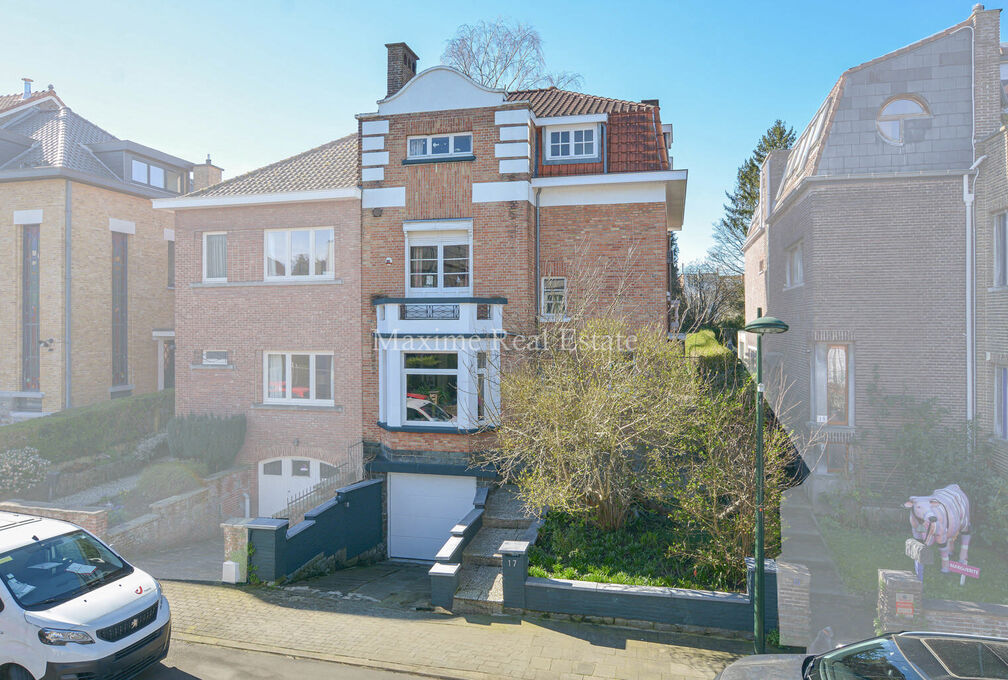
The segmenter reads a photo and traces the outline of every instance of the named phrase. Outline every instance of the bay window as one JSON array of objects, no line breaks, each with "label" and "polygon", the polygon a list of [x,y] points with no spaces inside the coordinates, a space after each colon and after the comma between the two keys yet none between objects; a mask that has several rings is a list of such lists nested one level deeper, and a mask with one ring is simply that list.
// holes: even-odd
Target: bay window
[{"label": "bay window", "polygon": [[333,382],[333,354],[322,354],[271,352],[264,354],[264,403],[286,403],[297,404],[334,405]]},{"label": "bay window", "polygon": [[425,353],[403,353],[404,390],[403,405],[405,412],[405,420],[408,424],[437,425],[453,425],[457,422],[458,408],[458,352],[429,352]]},{"label": "bay window", "polygon": [[285,230],[271,230],[265,232],[265,280],[287,280],[303,278],[333,278],[334,233],[332,228]]}]

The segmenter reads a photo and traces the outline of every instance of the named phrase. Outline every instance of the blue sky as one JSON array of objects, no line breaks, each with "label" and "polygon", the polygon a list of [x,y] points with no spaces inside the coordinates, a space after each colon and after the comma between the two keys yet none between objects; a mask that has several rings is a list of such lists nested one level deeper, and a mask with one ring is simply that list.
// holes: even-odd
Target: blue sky
[{"label": "blue sky", "polygon": [[385,42],[406,41],[420,57],[420,69],[439,63],[444,44],[458,24],[506,15],[532,24],[541,32],[550,69],[581,72],[586,92],[631,100],[660,98],[663,121],[674,124],[673,163],[689,170],[685,225],[679,239],[684,263],[702,257],[710,245],[711,225],[721,217],[724,191],[732,187],[737,168],[770,123],[779,116],[800,132],[843,70],[958,23],[969,15],[973,3],[946,0],[811,2],[780,0],[772,2],[636,2],[608,3],[578,2],[441,3],[433,2],[184,2],[31,2],[0,0],[5,37],[0,43],[0,92],[20,92],[22,76],[33,77],[37,89],[52,83],[67,105],[112,133],[199,163],[209,152],[228,177],[296,153],[355,130],[354,113],[372,111],[385,89]]}]

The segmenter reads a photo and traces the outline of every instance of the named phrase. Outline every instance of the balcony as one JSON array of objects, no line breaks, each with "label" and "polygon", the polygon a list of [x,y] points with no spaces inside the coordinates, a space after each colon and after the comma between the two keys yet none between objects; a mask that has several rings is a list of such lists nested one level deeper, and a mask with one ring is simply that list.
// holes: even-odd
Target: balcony
[{"label": "balcony", "polygon": [[508,299],[501,297],[422,297],[402,298],[382,297],[373,300],[377,317],[376,335],[385,338],[419,336],[447,336],[480,337],[503,336],[503,308]]}]

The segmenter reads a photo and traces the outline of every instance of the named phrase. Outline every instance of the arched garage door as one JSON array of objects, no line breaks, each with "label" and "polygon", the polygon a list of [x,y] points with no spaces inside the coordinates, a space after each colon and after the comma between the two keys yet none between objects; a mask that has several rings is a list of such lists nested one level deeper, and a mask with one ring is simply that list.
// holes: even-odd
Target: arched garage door
[{"label": "arched garage door", "polygon": [[336,467],[317,459],[284,457],[260,462],[258,472],[259,502],[258,515],[269,517],[285,509],[290,498],[306,491],[336,473]]},{"label": "arched garage door", "polygon": [[476,488],[476,477],[397,473],[388,473],[388,520],[389,524],[388,551],[391,558],[426,560],[433,561],[436,554],[448,538],[452,527],[472,509]]}]

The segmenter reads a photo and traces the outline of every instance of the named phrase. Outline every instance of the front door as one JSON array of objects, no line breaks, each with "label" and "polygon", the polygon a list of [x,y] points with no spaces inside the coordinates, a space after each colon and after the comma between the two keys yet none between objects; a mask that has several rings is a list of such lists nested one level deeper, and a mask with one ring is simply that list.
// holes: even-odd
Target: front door
[{"label": "front door", "polygon": [[174,389],[175,367],[175,340],[166,340],[163,344],[162,355],[163,378],[162,383],[164,389]]}]

